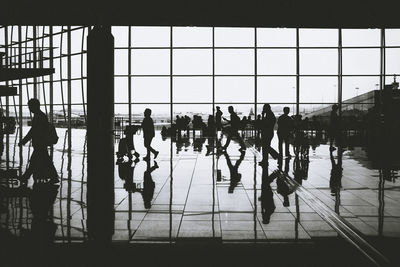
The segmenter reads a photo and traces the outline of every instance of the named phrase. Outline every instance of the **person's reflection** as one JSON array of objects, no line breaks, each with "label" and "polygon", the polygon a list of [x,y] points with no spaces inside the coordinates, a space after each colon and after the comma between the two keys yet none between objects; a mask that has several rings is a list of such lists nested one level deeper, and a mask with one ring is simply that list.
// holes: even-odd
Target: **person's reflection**
[{"label": "person's reflection", "polygon": [[35,182],[33,186],[32,191],[30,197],[30,205],[33,217],[32,221],[31,230],[32,236],[35,240],[35,242],[38,241],[43,244],[49,244],[53,242],[55,233],[57,228],[50,213],[55,201],[56,197],[58,193],[59,185],[56,185],[50,182],[45,183],[41,183]]},{"label": "person's reflection", "polygon": [[274,195],[270,184],[271,184],[274,179],[273,177],[268,175],[268,168],[265,164],[262,168],[262,175],[261,196],[259,199],[261,202],[261,206],[262,220],[263,224],[267,224],[270,222],[270,218],[271,216],[274,212],[276,207],[274,201],[273,195]]},{"label": "person's reflection", "polygon": [[155,186],[155,183],[152,178],[151,173],[159,167],[156,161],[154,161],[154,165],[150,168],[150,160],[146,160],[147,167],[145,172],[144,173],[143,187],[142,196],[144,202],[144,206],[146,210],[151,208],[151,202],[153,198]]},{"label": "person's reflection", "polygon": [[180,154],[178,153],[182,151],[182,146],[183,148],[184,143],[182,139],[183,138],[178,136],[178,138],[176,140],[176,154]]},{"label": "person's reflection", "polygon": [[[290,206],[289,198],[288,196],[294,191],[289,188],[289,187],[284,176],[285,175],[279,175],[277,178],[277,192],[282,195],[283,199],[284,197],[283,206],[286,207]],[[289,165],[291,158],[287,157],[286,159],[285,157],[285,166],[283,172],[283,173],[288,174],[289,172]],[[281,157],[278,161],[278,167],[281,172],[282,170],[282,161]]]},{"label": "person's reflection", "polygon": [[334,150],[330,149],[330,157],[332,168],[331,167],[330,179],[330,183],[329,183],[331,191],[331,195],[336,197],[335,198],[335,212],[339,213],[340,197],[340,190],[342,186],[341,184],[342,174],[343,176],[342,160],[343,148],[340,146],[338,146],[337,153],[337,162],[335,162],[335,159],[333,155],[333,151]]},{"label": "person's reflection", "polygon": [[3,112],[1,108],[0,110],[0,158],[2,157],[4,150],[4,135],[3,118]]},{"label": "person's reflection", "polygon": [[293,190],[291,190],[286,181],[286,180],[285,176],[281,175],[280,174],[277,178],[277,192],[282,196],[284,200],[283,202],[283,206],[286,207],[290,206],[289,197],[290,194],[293,193]]},{"label": "person's reflection", "polygon": [[205,143],[206,139],[203,137],[197,138],[193,137],[193,150],[195,151],[202,152],[203,144]]},{"label": "person's reflection", "polygon": [[283,171],[282,169],[283,165],[282,167],[283,160],[281,156],[279,159],[278,157],[278,168],[279,170],[285,172],[283,173],[288,174],[289,172],[289,166],[291,159],[291,157],[289,157],[285,158],[285,163]]},{"label": "person's reflection", "polygon": [[234,165],[232,163],[230,157],[226,151],[223,152],[226,159],[227,163],[230,173],[230,185],[228,189],[228,193],[233,193],[234,189],[240,181],[242,176],[241,173],[238,172],[238,169],[240,165],[244,158],[245,154],[245,150],[242,150],[240,156],[240,158],[236,161]]},{"label": "person's reflection", "polygon": [[208,156],[212,154],[213,154],[213,153],[215,146],[215,137],[213,136],[209,136],[207,139],[208,144],[206,146],[207,151],[206,152],[206,156]]},{"label": "person's reflection", "polygon": [[117,160],[119,177],[123,180],[125,181],[124,186],[124,187],[127,192],[132,192],[133,194],[136,190],[136,185],[133,180],[134,174],[134,172],[136,165],[139,161],[137,157],[133,162],[132,159],[123,158],[123,159],[118,162]]},{"label": "person's reflection", "polygon": [[342,147],[339,146],[337,152],[337,163],[333,155],[333,151],[330,151],[330,159],[332,168],[331,169],[330,178],[330,182],[331,194],[334,195],[340,193],[342,174],[343,174],[342,161],[342,157],[343,151]]}]

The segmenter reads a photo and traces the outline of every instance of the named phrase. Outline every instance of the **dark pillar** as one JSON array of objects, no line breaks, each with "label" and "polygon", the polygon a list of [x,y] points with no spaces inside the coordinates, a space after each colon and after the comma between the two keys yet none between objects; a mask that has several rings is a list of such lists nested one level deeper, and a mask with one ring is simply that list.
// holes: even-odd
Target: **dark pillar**
[{"label": "dark pillar", "polygon": [[114,39],[111,33],[111,27],[103,26],[95,26],[89,33],[87,40],[87,149],[88,156],[87,160],[88,164],[87,175],[87,224],[89,240],[99,245],[110,243],[114,230],[114,136],[113,132],[114,126]]}]

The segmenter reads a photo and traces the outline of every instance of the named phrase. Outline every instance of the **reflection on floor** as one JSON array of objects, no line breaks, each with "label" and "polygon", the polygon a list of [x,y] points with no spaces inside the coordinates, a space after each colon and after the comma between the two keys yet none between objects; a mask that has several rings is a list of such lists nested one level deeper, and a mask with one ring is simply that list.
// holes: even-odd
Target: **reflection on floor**
[{"label": "reflection on floor", "polygon": [[[335,186],[332,167],[338,160],[337,151],[330,153],[328,145],[322,144],[310,150],[308,155],[284,160],[279,167],[275,160],[270,159],[266,182],[262,167],[258,165],[262,155],[253,146],[244,153],[238,151],[239,146],[233,141],[225,154],[207,148],[208,140],[201,138],[191,139],[177,144],[170,139],[162,140],[160,134],[156,134],[153,147],[160,151],[157,161],[158,168],[149,173],[147,163],[141,160],[133,166],[133,180],[120,178],[117,165],[115,171],[115,232],[112,240],[134,242],[153,241],[173,242],[187,238],[214,238],[224,241],[248,241],[295,240],[309,242],[318,237],[335,238],[339,235],[317,212],[279,179],[274,177],[273,172],[279,168],[297,181],[317,199],[336,212],[362,234],[368,236],[400,237],[400,192],[397,179],[398,171],[373,169],[363,149],[358,147],[343,152],[341,184]],[[51,213],[55,231],[55,238],[58,242],[81,241],[87,239],[86,224],[86,151],[85,130],[76,129],[72,131],[72,144],[70,162],[66,142],[66,130],[58,129],[60,140],[54,150],[54,162],[62,180]],[[2,192],[0,226],[16,236],[24,235],[32,226],[32,214],[28,192],[18,192],[8,189]],[[27,146],[23,148],[21,161],[19,149],[15,144],[18,137],[18,131],[16,136],[11,136],[2,158],[2,168],[17,168],[21,162],[24,169],[32,149]],[[141,136],[136,136],[135,145],[143,157],[144,151]],[[277,148],[277,141],[275,136],[272,146]],[[153,159],[149,165],[155,165]]]}]

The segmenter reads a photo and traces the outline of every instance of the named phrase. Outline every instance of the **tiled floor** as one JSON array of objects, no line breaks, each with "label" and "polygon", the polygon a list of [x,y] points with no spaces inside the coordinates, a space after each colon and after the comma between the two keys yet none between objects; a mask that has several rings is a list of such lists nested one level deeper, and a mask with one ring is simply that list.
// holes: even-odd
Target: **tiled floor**
[{"label": "tiled floor", "polygon": [[[261,159],[261,154],[254,148],[248,148],[241,162],[237,144],[232,141],[226,155],[206,154],[207,140],[196,139],[198,143],[204,141],[201,151],[191,144],[178,151],[176,144],[169,139],[163,140],[158,133],[153,144],[160,152],[157,162],[160,167],[151,173],[155,186],[150,208],[144,206],[144,198],[149,198],[148,194],[137,192],[127,192],[124,187],[126,181],[119,179],[117,166],[115,170],[115,231],[113,239],[117,241],[137,242],[142,241],[163,241],[172,242],[182,238],[214,238],[224,241],[251,241],[298,240],[308,242],[314,238],[327,237],[337,237],[338,233],[317,213],[313,207],[294,192],[288,196],[289,204],[286,208],[283,204],[283,197],[277,186],[277,179],[271,183],[273,201],[276,207],[270,218],[270,223],[263,223],[261,211],[262,175],[263,169],[257,164]],[[283,170],[294,179],[301,169],[303,178],[300,183],[316,199],[334,211],[364,235],[371,236],[400,237],[400,194],[397,170],[392,171],[395,178],[390,181],[383,180],[382,171],[373,169],[362,148],[357,147],[352,150],[345,150],[343,154],[343,166],[342,187],[339,194],[331,195],[330,181],[332,165],[328,145],[320,145],[314,150],[310,149],[309,160],[300,161],[293,158],[284,162]],[[60,140],[54,150],[54,161],[62,180],[52,211],[54,223],[57,225],[56,238],[61,242],[86,239],[86,162],[85,131],[76,129],[72,133],[71,168],[68,172],[68,158],[64,138],[65,130],[58,128]],[[1,227],[6,228],[13,234],[20,235],[29,230],[32,215],[29,204],[29,197],[1,197],[5,211],[0,214]],[[134,168],[133,181],[138,189],[144,188],[144,174],[147,162],[139,161]],[[9,150],[9,167],[17,167],[20,161],[18,149],[14,145],[15,136],[11,136]],[[238,169],[241,177],[232,193],[230,170],[228,166],[229,159],[233,165],[239,164]],[[137,150],[143,155],[144,151],[141,136],[137,136],[135,142]],[[269,175],[278,168],[277,162],[271,159],[269,166]],[[24,167],[29,154],[29,147],[25,147],[22,154]],[[277,148],[277,141],[275,136],[272,146]],[[8,162],[2,161],[2,167],[6,166]],[[334,151],[334,160],[338,160]]]}]

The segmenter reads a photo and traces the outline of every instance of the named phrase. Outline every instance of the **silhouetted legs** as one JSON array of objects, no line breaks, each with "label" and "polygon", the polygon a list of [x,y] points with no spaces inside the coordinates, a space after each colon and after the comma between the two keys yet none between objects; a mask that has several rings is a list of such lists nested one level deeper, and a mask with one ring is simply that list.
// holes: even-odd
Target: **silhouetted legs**
[{"label": "silhouetted legs", "polygon": [[241,150],[245,150],[246,148],[245,144],[242,138],[238,132],[239,131],[231,131],[227,136],[227,140],[223,148],[224,149],[226,150],[230,143],[233,137],[236,137],[238,140],[241,148],[239,149]]},{"label": "silhouetted legs", "polygon": [[278,135],[278,141],[279,153],[282,157],[283,155],[283,141],[285,144],[285,156],[290,157],[289,146],[289,135],[279,134]]},{"label": "silhouetted legs", "polygon": [[59,183],[58,174],[50,157],[47,150],[47,147],[41,147],[39,148],[35,148],[30,159],[29,165],[25,172],[20,179],[21,183],[26,183],[32,174],[35,181],[41,180],[43,181],[48,180],[53,183]]},{"label": "silhouetted legs", "polygon": [[151,151],[154,155],[154,158],[156,158],[159,153],[159,152],[152,148],[151,146],[152,138],[145,138],[144,141],[144,146],[145,146],[147,150],[147,154],[145,158],[143,159],[147,160],[145,159],[150,159],[150,153]]},{"label": "silhouetted legs", "polygon": [[261,139],[262,145],[262,157],[263,157],[261,162],[259,163],[262,164],[267,164],[268,162],[268,157],[271,143],[272,137],[268,137],[270,136],[266,137],[262,137],[262,141]]}]

